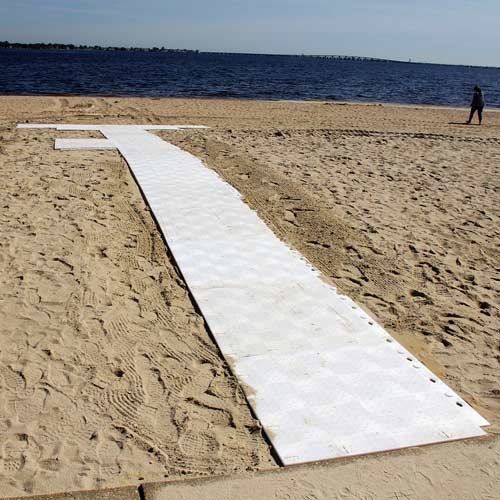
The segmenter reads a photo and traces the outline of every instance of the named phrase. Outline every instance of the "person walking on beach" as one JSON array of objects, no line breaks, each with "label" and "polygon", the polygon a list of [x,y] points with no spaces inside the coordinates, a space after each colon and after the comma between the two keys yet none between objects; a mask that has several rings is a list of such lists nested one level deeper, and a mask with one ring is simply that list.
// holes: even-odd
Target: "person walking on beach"
[{"label": "person walking on beach", "polygon": [[474,91],[471,104],[471,108],[469,120],[465,123],[470,124],[473,118],[474,113],[477,111],[479,121],[479,125],[481,125],[482,119],[482,113],[485,103],[484,96],[482,91],[480,87],[476,85],[474,88]]}]

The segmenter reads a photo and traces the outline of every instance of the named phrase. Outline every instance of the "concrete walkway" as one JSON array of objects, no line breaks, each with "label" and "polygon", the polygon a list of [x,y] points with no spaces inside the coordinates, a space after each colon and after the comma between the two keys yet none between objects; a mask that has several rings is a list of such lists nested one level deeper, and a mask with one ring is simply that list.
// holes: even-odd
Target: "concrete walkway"
[{"label": "concrete walkway", "polygon": [[288,467],[280,470],[243,475],[145,484],[136,487],[32,497],[32,500],[348,500],[495,500],[500,490],[500,436],[405,450],[350,459],[341,459],[331,462]]}]

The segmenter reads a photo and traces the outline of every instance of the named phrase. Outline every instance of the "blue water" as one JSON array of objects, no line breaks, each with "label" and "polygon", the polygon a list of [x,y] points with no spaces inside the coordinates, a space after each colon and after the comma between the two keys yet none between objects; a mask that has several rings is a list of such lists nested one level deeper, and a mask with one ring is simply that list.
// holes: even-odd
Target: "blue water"
[{"label": "blue water", "polygon": [[460,106],[469,104],[474,84],[478,84],[484,89],[488,107],[500,107],[500,68],[491,68],[386,62],[339,60],[285,56],[177,53],[12,50],[0,50],[0,94],[37,95],[57,94],[135,96],[216,97],[254,99],[337,100]]}]

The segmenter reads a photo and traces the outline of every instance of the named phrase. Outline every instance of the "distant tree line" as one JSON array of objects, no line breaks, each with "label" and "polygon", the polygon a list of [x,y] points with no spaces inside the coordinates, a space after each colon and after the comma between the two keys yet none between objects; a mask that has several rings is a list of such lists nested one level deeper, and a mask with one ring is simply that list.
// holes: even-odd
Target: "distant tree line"
[{"label": "distant tree line", "polygon": [[0,49],[21,49],[44,50],[88,50],[111,51],[127,51],[150,52],[169,52],[192,53],[198,53],[198,50],[180,49],[175,49],[163,47],[154,47],[150,48],[136,47],[127,47],[107,46],[105,47],[97,45],[80,45],[56,43],[18,43],[6,41],[0,41]]}]

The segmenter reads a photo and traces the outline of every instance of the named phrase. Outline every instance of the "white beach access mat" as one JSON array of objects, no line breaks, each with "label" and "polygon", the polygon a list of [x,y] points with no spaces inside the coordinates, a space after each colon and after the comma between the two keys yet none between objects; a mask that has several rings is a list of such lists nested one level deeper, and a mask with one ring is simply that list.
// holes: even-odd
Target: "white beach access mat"
[{"label": "white beach access mat", "polygon": [[292,464],[356,455],[484,435],[482,428],[489,423],[398,343],[361,308],[322,279],[319,273],[302,256],[285,245],[242,200],[238,192],[195,157],[164,141],[146,130],[176,130],[187,126],[55,125],[20,125],[21,128],[56,128],[60,130],[99,130],[107,139],[79,139],[57,140],[56,147],[63,149],[117,148],[128,163],[159,225],[189,288],[225,358],[240,381],[250,404],[283,463]]}]

